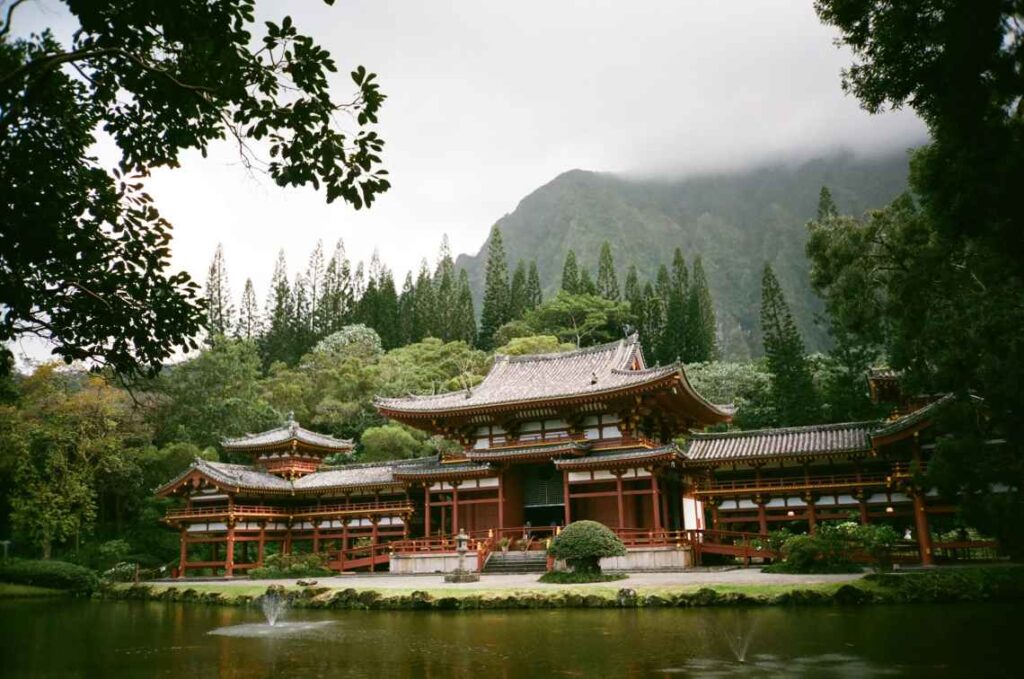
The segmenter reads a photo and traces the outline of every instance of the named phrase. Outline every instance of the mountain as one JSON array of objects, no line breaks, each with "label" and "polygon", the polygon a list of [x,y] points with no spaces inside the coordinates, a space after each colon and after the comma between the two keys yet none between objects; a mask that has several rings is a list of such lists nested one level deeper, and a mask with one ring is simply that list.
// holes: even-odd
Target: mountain
[{"label": "mountain", "polygon": [[[762,354],[759,326],[760,282],[764,262],[771,262],[811,352],[828,348],[828,334],[814,322],[823,307],[809,285],[809,263],[804,252],[807,236],[806,223],[814,216],[821,187],[828,186],[841,212],[856,215],[884,205],[906,189],[908,158],[904,152],[864,159],[845,152],[793,165],[768,165],[735,172],[692,176],[677,180],[639,179],[580,170],[567,171],[522,199],[514,211],[498,219],[511,269],[519,259],[536,260],[546,298],[558,291],[563,263],[569,249],[575,250],[580,264],[595,273],[602,241],[610,241],[621,285],[628,265],[636,264],[642,282],[654,277],[660,264],[669,264],[675,247],[681,247],[688,260],[700,253],[716,307],[722,356],[737,361]],[[479,309],[488,243],[475,255],[459,255],[456,265],[467,269]]]}]

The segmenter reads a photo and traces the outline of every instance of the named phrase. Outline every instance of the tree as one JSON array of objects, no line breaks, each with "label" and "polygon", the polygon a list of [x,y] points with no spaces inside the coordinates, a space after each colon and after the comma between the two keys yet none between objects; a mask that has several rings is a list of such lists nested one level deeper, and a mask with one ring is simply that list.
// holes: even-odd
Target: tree
[{"label": "tree", "polygon": [[361,434],[360,443],[361,450],[360,459],[367,461],[383,461],[424,456],[433,452],[433,448],[426,439],[426,435],[421,432],[396,423],[391,423],[380,426],[369,427]]},{"label": "tree", "polygon": [[446,234],[442,240],[437,267],[433,280],[436,293],[434,300],[435,317],[433,319],[433,335],[447,341],[454,339],[458,298],[458,293],[456,276],[448,238]]},{"label": "tree", "polygon": [[235,333],[236,337],[246,340],[255,341],[262,335],[262,323],[254,288],[251,278],[247,278],[243,291]]},{"label": "tree", "polygon": [[561,282],[561,291],[571,295],[575,295],[580,293],[579,282],[579,271],[575,251],[571,249],[567,253],[563,268]]},{"label": "tree", "polygon": [[[4,237],[0,243],[0,345],[25,334],[51,339],[54,353],[68,361],[88,358],[124,374],[155,373],[177,348],[194,349],[203,318],[196,286],[185,272],[169,274],[171,229],[142,186],[151,169],[177,167],[183,150],[206,151],[212,143],[230,134],[237,141],[246,165],[259,165],[280,186],[323,186],[328,202],[339,198],[359,208],[390,187],[378,156],[384,143],[372,129],[384,98],[373,75],[360,66],[351,74],[359,93],[346,105],[331,98],[328,75],[338,68],[328,52],[298,31],[289,16],[256,32],[252,0],[211,3],[195,0],[167,4],[128,0],[121,2],[74,2],[68,8],[79,24],[66,47],[48,31],[16,38],[10,23],[17,2],[11,3],[0,31],[0,180],[5,192],[0,208]],[[118,167],[107,170],[94,155],[93,144],[101,127],[119,151]],[[247,151],[262,144],[268,146],[269,163]],[[339,127],[341,119],[354,121],[355,132]]]},{"label": "tree", "polygon": [[[930,469],[947,470],[934,478],[948,498],[962,506],[966,520],[998,536],[1006,550],[1024,555],[1024,498],[1024,430],[1019,413],[1024,412],[1024,349],[1019,341],[1024,322],[1024,239],[1020,238],[1024,215],[1018,187],[1024,184],[1024,84],[1019,76],[1024,63],[1020,2],[946,0],[925,4],[820,0],[814,4],[821,20],[839,29],[841,44],[850,49],[857,61],[843,73],[843,88],[853,93],[870,112],[910,105],[929,127],[930,143],[912,155],[910,181],[912,193],[860,222],[843,218],[813,226],[808,248],[815,287],[824,295],[830,315],[859,342],[883,347],[893,367],[903,371],[906,389],[914,393],[957,392],[962,403],[945,418],[948,426]],[[985,399],[986,418],[970,417],[968,393]],[[994,484],[1010,489],[1004,493],[989,492]],[[999,445],[977,443],[995,440],[1006,442]]]},{"label": "tree", "polygon": [[415,293],[415,286],[411,270],[407,274],[398,298],[398,317],[400,341],[401,346],[419,340],[414,335],[415,308],[416,304]]},{"label": "tree", "polygon": [[489,241],[488,256],[486,267],[484,294],[480,325],[479,344],[482,349],[493,349],[493,335],[498,328],[510,319],[509,311],[509,276],[500,229],[494,225]]},{"label": "tree", "polygon": [[772,395],[780,426],[792,426],[812,423],[816,418],[815,406],[816,397],[809,367],[805,355],[805,348],[782,291],[770,265],[766,264],[762,279],[761,325],[767,366],[772,378]]},{"label": "tree", "polygon": [[277,361],[288,362],[293,359],[292,346],[292,333],[293,303],[291,287],[288,281],[287,266],[284,251],[280,250],[272,273],[270,290],[265,309],[266,332],[260,339],[260,350],[265,367]]},{"label": "tree", "polygon": [[778,420],[772,390],[772,379],[764,359],[747,363],[712,361],[688,364],[686,368],[687,377],[695,391],[713,403],[732,404],[737,408],[731,424],[741,429],[758,429],[774,426]]},{"label": "tree", "polygon": [[627,271],[624,286],[624,297],[625,301],[629,302],[633,313],[637,315],[641,314],[641,309],[643,302],[643,291],[640,285],[638,272],[636,266],[631,264]]},{"label": "tree", "polygon": [[553,540],[548,552],[557,559],[564,559],[573,572],[593,574],[601,573],[600,560],[608,557],[625,556],[627,552],[623,543],[609,528],[595,521],[584,520],[570,523]]},{"label": "tree", "polygon": [[689,291],[687,302],[686,325],[687,329],[686,346],[689,361],[708,361],[717,359],[716,322],[713,302],[704,272],[700,256],[696,256],[693,265],[693,279]]},{"label": "tree", "polygon": [[423,260],[415,285],[415,304],[413,315],[411,338],[414,341],[420,341],[425,337],[435,335],[436,317],[436,295],[431,277],[428,269],[426,260]]},{"label": "tree", "polygon": [[838,210],[830,192],[827,187],[822,186],[819,195],[819,199],[816,214],[816,221],[820,223],[828,219],[838,216]]},{"label": "tree", "polygon": [[561,342],[558,338],[552,335],[532,335],[511,338],[508,343],[496,349],[495,353],[509,356],[521,355],[555,353],[576,349],[576,345],[572,343]]},{"label": "tree", "polygon": [[528,306],[527,295],[527,274],[526,265],[524,261],[520,259],[512,276],[510,286],[509,309],[509,318],[514,319],[522,317]]},{"label": "tree", "polygon": [[579,269],[579,277],[578,294],[596,296],[598,292],[596,284],[591,276],[589,270],[585,268]]},{"label": "tree", "polygon": [[527,277],[526,296],[526,311],[535,308],[543,302],[542,289],[535,259],[530,261]]},{"label": "tree", "polygon": [[484,352],[474,349],[465,342],[444,342],[436,338],[427,338],[421,342],[392,350],[380,361],[379,378],[379,394],[387,396],[405,396],[409,394],[429,394],[464,389],[478,383],[490,367],[490,359]]},{"label": "tree", "polygon": [[227,339],[202,352],[192,359],[174,366],[159,378],[155,388],[164,397],[154,414],[158,429],[156,438],[159,443],[180,442],[192,443],[200,447],[217,446],[223,438],[236,436],[277,426],[281,418],[261,396],[259,383],[261,365],[259,353],[251,342]]},{"label": "tree", "polygon": [[455,323],[453,329],[453,339],[465,342],[470,345],[475,343],[477,331],[474,307],[468,273],[465,269],[460,269],[459,274],[458,297],[455,313]]},{"label": "tree", "polygon": [[209,266],[204,297],[206,304],[206,328],[212,338],[227,335],[234,324],[235,307],[232,302],[229,282],[222,245],[218,244],[213,258]]},{"label": "tree", "polygon": [[624,326],[633,321],[628,304],[624,302],[615,302],[592,295],[571,295],[561,292],[554,298],[549,300],[527,314],[525,320],[533,329],[535,334],[547,334],[557,336],[561,342],[571,342],[577,347],[581,347],[613,341],[622,337]]},{"label": "tree", "polygon": [[602,245],[600,250],[597,283],[597,295],[613,301],[618,301],[621,295],[616,274],[615,268],[610,245],[606,240]]},{"label": "tree", "polygon": [[320,312],[325,294],[326,280],[326,267],[324,259],[322,240],[318,239],[313,251],[310,256],[305,276],[306,283],[308,287],[308,297],[309,319],[308,326],[311,336],[315,338],[325,336],[328,332],[321,320]]}]

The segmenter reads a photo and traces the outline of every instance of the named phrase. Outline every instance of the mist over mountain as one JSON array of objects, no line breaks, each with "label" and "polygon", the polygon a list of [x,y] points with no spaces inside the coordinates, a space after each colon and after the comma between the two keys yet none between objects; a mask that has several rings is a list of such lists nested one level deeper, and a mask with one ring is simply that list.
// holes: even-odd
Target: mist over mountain
[{"label": "mist over mountain", "polygon": [[[653,279],[660,264],[669,264],[675,247],[681,247],[688,261],[700,254],[716,307],[720,348],[724,358],[739,360],[762,354],[759,326],[760,282],[764,262],[771,262],[811,352],[828,348],[828,333],[814,321],[823,306],[809,285],[809,263],[803,251],[807,238],[806,224],[815,214],[820,187],[828,186],[841,212],[856,215],[884,205],[907,188],[907,154],[902,151],[869,158],[841,152],[797,164],[767,165],[740,171],[692,176],[679,180],[641,179],[581,170],[567,171],[523,198],[514,211],[498,220],[511,270],[519,259],[536,259],[546,299],[558,291],[564,259],[570,248],[576,252],[580,264],[596,272],[600,247],[606,239],[611,245],[621,285],[629,264],[636,264],[642,281]],[[476,255],[459,255],[456,265],[467,269],[478,307],[482,293],[487,242]]]}]

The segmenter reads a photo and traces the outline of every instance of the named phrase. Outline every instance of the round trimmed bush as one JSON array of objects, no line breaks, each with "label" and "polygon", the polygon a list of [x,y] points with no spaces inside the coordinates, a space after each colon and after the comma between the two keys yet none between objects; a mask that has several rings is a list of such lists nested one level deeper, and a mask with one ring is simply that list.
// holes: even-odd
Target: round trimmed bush
[{"label": "round trimmed bush", "polygon": [[621,540],[607,527],[595,521],[583,520],[571,523],[552,541],[548,552],[556,558],[564,559],[569,567],[576,573],[600,573],[600,558],[626,555],[626,549]]}]

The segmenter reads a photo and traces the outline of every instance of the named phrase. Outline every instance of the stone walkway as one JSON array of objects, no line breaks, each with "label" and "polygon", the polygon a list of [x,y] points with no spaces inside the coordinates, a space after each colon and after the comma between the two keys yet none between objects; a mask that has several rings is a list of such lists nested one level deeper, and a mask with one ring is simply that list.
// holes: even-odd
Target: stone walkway
[{"label": "stone walkway", "polygon": [[[848,582],[860,578],[861,574],[794,575],[763,573],[757,568],[727,570],[643,573],[630,574],[629,579],[586,585],[571,585],[575,587],[630,587],[635,588],[694,587],[721,585],[802,585],[820,583]],[[537,582],[538,574],[484,575],[477,583],[447,584],[441,575],[400,576],[364,574],[316,578],[319,585],[339,589],[343,588],[382,590],[472,589],[503,590],[560,588],[566,585],[548,585]],[[167,584],[200,584],[215,583],[226,586],[267,586],[272,584],[293,585],[296,580],[250,580],[245,578],[233,580],[189,580],[167,581]]]}]

